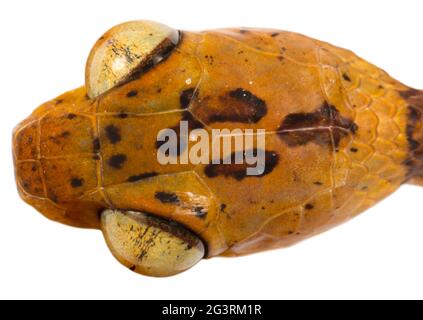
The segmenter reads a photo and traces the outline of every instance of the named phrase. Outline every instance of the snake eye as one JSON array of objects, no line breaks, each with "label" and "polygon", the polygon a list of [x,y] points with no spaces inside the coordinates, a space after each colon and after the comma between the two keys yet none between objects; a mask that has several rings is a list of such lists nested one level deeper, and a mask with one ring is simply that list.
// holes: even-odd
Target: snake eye
[{"label": "snake eye", "polygon": [[130,81],[164,59],[179,42],[179,32],[164,25],[150,21],[133,21],[115,26],[104,34],[97,42],[92,49],[87,61],[85,80],[89,98],[94,98],[114,87]]},{"label": "snake eye", "polygon": [[182,272],[190,268],[200,261],[205,256],[205,248],[202,241],[192,233],[180,225],[170,221],[139,212],[112,210],[106,210],[102,213],[101,220],[101,227],[107,243],[114,256],[123,264],[132,270],[138,273],[149,276],[162,277],[174,275]]}]

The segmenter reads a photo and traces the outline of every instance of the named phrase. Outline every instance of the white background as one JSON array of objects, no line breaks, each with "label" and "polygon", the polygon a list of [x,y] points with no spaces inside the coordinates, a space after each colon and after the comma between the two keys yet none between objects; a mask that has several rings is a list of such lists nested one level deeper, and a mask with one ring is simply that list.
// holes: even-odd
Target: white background
[{"label": "white background", "polygon": [[18,198],[14,182],[10,141],[13,126],[27,116],[37,105],[67,90],[83,84],[85,60],[94,41],[111,26],[127,20],[146,19],[159,21],[179,29],[194,30],[232,26],[271,27],[298,32],[351,49],[368,60],[389,71],[391,75],[411,86],[423,89],[423,1],[416,1],[254,1],[141,1],[41,1],[0,1],[0,79],[1,83],[0,106],[0,171],[0,298],[91,298],[168,299],[203,298],[217,299],[371,298],[423,298],[423,188],[406,186],[361,216],[340,227],[288,249],[258,254],[242,258],[216,258],[202,262],[188,272],[173,278],[157,279],[136,275],[117,263],[109,252],[99,231],[76,229],[48,221]]}]

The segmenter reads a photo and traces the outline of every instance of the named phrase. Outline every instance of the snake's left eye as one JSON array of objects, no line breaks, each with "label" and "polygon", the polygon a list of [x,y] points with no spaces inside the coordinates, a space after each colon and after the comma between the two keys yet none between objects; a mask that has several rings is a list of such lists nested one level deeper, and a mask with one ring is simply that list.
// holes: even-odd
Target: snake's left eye
[{"label": "snake's left eye", "polygon": [[125,83],[131,80],[164,59],[177,44],[179,41],[179,32],[164,25],[150,21],[132,21],[114,27],[105,33],[94,46],[87,61],[85,81],[88,94],[90,98],[94,98],[114,87]]}]

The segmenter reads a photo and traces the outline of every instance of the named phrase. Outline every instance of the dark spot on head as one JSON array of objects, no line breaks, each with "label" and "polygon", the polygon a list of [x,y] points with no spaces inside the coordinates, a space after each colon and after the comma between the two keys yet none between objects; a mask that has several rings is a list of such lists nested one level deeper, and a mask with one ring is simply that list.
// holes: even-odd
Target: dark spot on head
[{"label": "dark spot on head", "polygon": [[345,81],[351,82],[351,78],[348,76],[349,75],[345,73],[344,72],[342,76]]},{"label": "dark spot on head", "polygon": [[192,209],[192,210],[195,214],[197,217],[202,219],[206,218],[207,214],[207,210],[203,207],[201,206],[197,206]]},{"label": "dark spot on head", "polygon": [[62,132],[60,136],[64,138],[65,138],[70,136],[70,132],[69,131],[66,131]]},{"label": "dark spot on head", "polygon": [[206,121],[207,123],[220,122],[256,123],[267,114],[267,106],[264,100],[260,99],[249,91],[241,88],[238,88],[220,97],[220,105],[216,108],[211,108],[209,109]]},{"label": "dark spot on head", "polygon": [[319,186],[323,185],[323,183],[319,181],[313,182],[314,185],[318,185]]},{"label": "dark spot on head", "polygon": [[322,106],[315,111],[310,113],[293,113],[286,116],[282,122],[278,130],[278,134],[285,143],[292,147],[304,145],[310,142],[314,142],[320,145],[332,145],[332,140],[333,138],[334,147],[337,148],[342,138],[348,136],[349,133],[355,134],[359,127],[351,120],[342,116],[338,110],[334,106],[330,105],[325,101]]},{"label": "dark spot on head", "polygon": [[159,200],[159,201],[163,203],[180,204],[180,200],[178,196],[174,193],[168,192],[156,192],[155,194],[155,198]]},{"label": "dark spot on head", "polygon": [[227,206],[226,204],[221,204],[220,209],[221,212],[224,212]]},{"label": "dark spot on head", "polygon": [[129,98],[136,97],[138,95],[138,91],[136,90],[132,90],[130,91],[125,95]]},{"label": "dark spot on head", "polygon": [[140,180],[152,177],[158,175],[157,172],[146,172],[148,173],[144,173],[136,175],[131,176],[126,180],[129,182],[136,182]]},{"label": "dark spot on head", "polygon": [[77,188],[83,186],[83,184],[84,180],[81,178],[72,178],[70,183],[73,188]]},{"label": "dark spot on head", "polygon": [[354,153],[357,153],[358,151],[358,149],[354,147],[350,148],[350,151]]},{"label": "dark spot on head", "polygon": [[98,153],[100,150],[100,140],[98,137],[94,139],[93,142],[93,153]]},{"label": "dark spot on head", "polygon": [[127,156],[124,154],[118,154],[111,156],[108,160],[108,165],[116,169],[121,169],[123,165],[127,160]]},{"label": "dark spot on head", "polygon": [[[245,178],[259,178],[264,176],[270,173],[275,168],[279,161],[279,157],[277,153],[272,151],[265,151],[265,164],[264,172],[258,175],[247,175],[247,168],[255,166],[253,165],[247,164],[245,160],[245,152],[241,151],[242,154],[240,155],[243,159],[243,164],[236,164],[235,161],[237,155],[237,151],[231,154],[230,164],[225,164],[222,160],[220,164],[214,164],[212,163],[206,166],[205,170],[205,174],[210,178],[219,177],[217,176],[231,177],[239,181]],[[257,155],[257,149],[253,150],[254,155]]]},{"label": "dark spot on head", "polygon": [[187,109],[189,106],[191,102],[197,94],[197,93],[194,88],[190,88],[185,90],[180,94],[180,105],[182,109]]},{"label": "dark spot on head", "polygon": [[310,210],[314,208],[314,206],[312,204],[308,203],[305,205],[305,209],[308,210]]},{"label": "dark spot on head", "polygon": [[71,120],[77,117],[76,114],[72,113],[69,113],[67,116],[68,119]]},{"label": "dark spot on head", "polygon": [[107,127],[106,125],[105,132],[107,137],[110,142],[110,143],[115,144],[121,141],[120,129],[113,125],[108,125]]}]

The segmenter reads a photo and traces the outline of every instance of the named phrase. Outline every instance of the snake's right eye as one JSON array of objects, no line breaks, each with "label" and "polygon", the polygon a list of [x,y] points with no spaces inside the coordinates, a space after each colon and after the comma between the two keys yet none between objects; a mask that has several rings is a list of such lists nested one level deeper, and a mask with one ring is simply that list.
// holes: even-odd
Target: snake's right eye
[{"label": "snake's right eye", "polygon": [[178,31],[161,24],[150,21],[132,21],[114,27],[108,31],[97,41],[92,50],[87,61],[85,79],[87,91],[90,98],[95,98],[105,92],[116,86],[126,83],[158,63],[166,57],[179,41],[180,36]]}]

